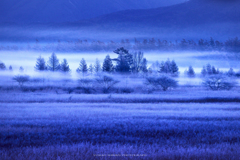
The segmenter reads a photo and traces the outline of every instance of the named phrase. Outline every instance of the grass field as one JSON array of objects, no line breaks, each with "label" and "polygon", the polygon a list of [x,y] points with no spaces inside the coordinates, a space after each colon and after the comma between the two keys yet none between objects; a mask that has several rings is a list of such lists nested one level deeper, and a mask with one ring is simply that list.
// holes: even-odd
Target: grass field
[{"label": "grass field", "polygon": [[239,103],[149,103],[144,104],[140,103],[70,103],[27,103],[0,103],[0,159],[87,159],[240,159],[240,107]]}]

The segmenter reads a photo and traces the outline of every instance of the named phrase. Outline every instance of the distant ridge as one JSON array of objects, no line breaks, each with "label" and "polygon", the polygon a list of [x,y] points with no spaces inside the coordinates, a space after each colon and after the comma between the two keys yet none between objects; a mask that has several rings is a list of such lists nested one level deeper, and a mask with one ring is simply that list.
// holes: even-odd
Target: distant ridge
[{"label": "distant ridge", "polygon": [[161,0],[0,0],[0,23],[55,23],[72,22],[95,17],[102,15],[122,10],[131,9],[143,9],[154,8],[163,6],[172,5],[178,3],[186,1],[184,0],[167,0],[169,1]]},{"label": "distant ridge", "polygon": [[191,0],[184,3],[171,6],[155,8],[153,9],[131,10],[122,11],[109,14],[95,18],[84,22],[92,25],[105,24],[111,25],[122,24],[129,26],[138,24],[142,24],[146,26],[187,26],[203,24],[218,23],[240,23],[240,0],[230,0],[226,1],[222,0]]}]

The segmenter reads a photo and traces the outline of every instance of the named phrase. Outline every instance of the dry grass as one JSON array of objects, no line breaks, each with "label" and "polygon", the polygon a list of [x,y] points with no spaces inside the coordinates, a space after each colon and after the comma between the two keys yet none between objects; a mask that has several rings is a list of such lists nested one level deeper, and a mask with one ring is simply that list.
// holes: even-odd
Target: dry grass
[{"label": "dry grass", "polygon": [[[240,155],[240,108],[238,103],[227,103],[197,104],[199,103],[185,104],[164,103],[156,104],[119,104],[107,103],[95,104],[83,103],[79,104],[73,103],[24,103],[20,104],[14,103],[2,103],[0,106],[0,159],[87,159],[239,159]],[[142,154],[145,156],[135,157],[131,154]],[[95,156],[93,155],[103,154],[106,156]],[[118,157],[111,155],[117,153]],[[123,155],[128,154],[128,156]]]}]

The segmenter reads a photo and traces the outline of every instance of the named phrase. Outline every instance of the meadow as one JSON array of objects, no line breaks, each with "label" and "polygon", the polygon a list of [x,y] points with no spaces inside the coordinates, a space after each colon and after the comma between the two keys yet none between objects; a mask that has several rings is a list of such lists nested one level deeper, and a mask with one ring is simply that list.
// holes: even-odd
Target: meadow
[{"label": "meadow", "polygon": [[[1,71],[0,80],[0,159],[6,160],[63,159],[169,159],[234,159],[239,159],[240,155],[240,94],[239,77],[227,77],[237,82],[230,90],[212,90],[203,85],[204,78],[200,74],[202,66],[210,63],[226,72],[232,65],[237,72],[238,64],[236,60],[227,61],[223,56],[219,59],[211,58],[221,53],[184,53],[180,56],[177,52],[170,55],[166,53],[157,54],[145,53],[150,62],[165,60],[170,57],[178,62],[180,74],[176,77],[171,77],[179,84],[175,87],[171,87],[166,91],[146,84],[146,78],[152,76],[159,76],[158,73],[142,73],[125,75],[114,73],[104,74],[100,73],[83,75],[74,71],[82,57],[88,54],[71,54],[67,55],[59,54],[59,58],[69,58],[70,66],[74,69],[69,73],[54,73],[50,71],[38,72],[34,71],[35,60],[39,53],[28,53],[24,56],[19,52],[6,54],[1,51],[7,66],[13,63],[13,71]],[[99,83],[96,79],[104,75],[109,76],[118,82],[111,87],[107,92],[103,91],[105,83]],[[183,73],[187,66],[195,63],[196,77],[188,77]],[[12,78],[18,74],[31,76],[28,80],[22,85]],[[87,62],[94,62],[96,55],[92,54]],[[80,80],[85,78],[92,81],[84,83]],[[24,71],[20,72],[18,69],[22,64]],[[29,54],[29,61],[23,59]],[[220,75],[228,76],[225,72]],[[47,57],[46,52],[42,56]],[[13,59],[9,57],[15,55]]]},{"label": "meadow", "polygon": [[26,102],[20,103],[0,103],[0,124],[0,148],[0,159],[63,159],[239,159],[240,155],[240,120],[240,110],[239,103],[154,103],[92,103],[87,103],[57,103],[53,102],[37,103],[30,103]]}]

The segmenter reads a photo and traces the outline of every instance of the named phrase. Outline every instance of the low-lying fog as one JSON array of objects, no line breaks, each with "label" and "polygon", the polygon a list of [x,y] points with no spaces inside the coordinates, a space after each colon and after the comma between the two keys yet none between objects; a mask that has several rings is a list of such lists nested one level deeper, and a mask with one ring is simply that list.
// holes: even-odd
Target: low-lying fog
[{"label": "low-lying fog", "polygon": [[[227,71],[231,67],[236,71],[240,71],[240,66],[239,61],[235,60],[231,60],[227,58],[226,53],[222,52],[157,52],[145,52],[144,56],[148,61],[149,68],[153,63],[157,61],[162,62],[160,61],[165,61],[169,58],[171,60],[175,60],[179,68],[180,74],[179,79],[180,83],[190,83],[189,80],[184,77],[184,71],[191,65],[194,69],[196,73],[200,73],[203,66],[209,63],[217,68],[221,71]],[[24,74],[32,75],[33,76],[38,74],[34,71],[34,67],[36,63],[36,59],[41,56],[45,59],[46,63],[52,53],[50,52],[44,52],[22,51],[0,51],[0,55],[1,59],[0,60],[5,64],[8,69],[11,64],[13,71],[11,74],[19,74],[19,69],[21,65],[24,69]],[[76,70],[79,66],[80,60],[84,57],[89,67],[90,63],[94,65],[97,57],[102,65],[104,59],[107,54],[109,54],[111,58],[116,58],[117,54],[110,52],[100,53],[102,52],[94,53],[86,53],[88,52],[82,53],[59,53],[55,52],[60,62],[65,58],[67,60],[71,70],[71,78],[77,78]],[[0,74],[8,74],[8,72],[1,72]]]}]

